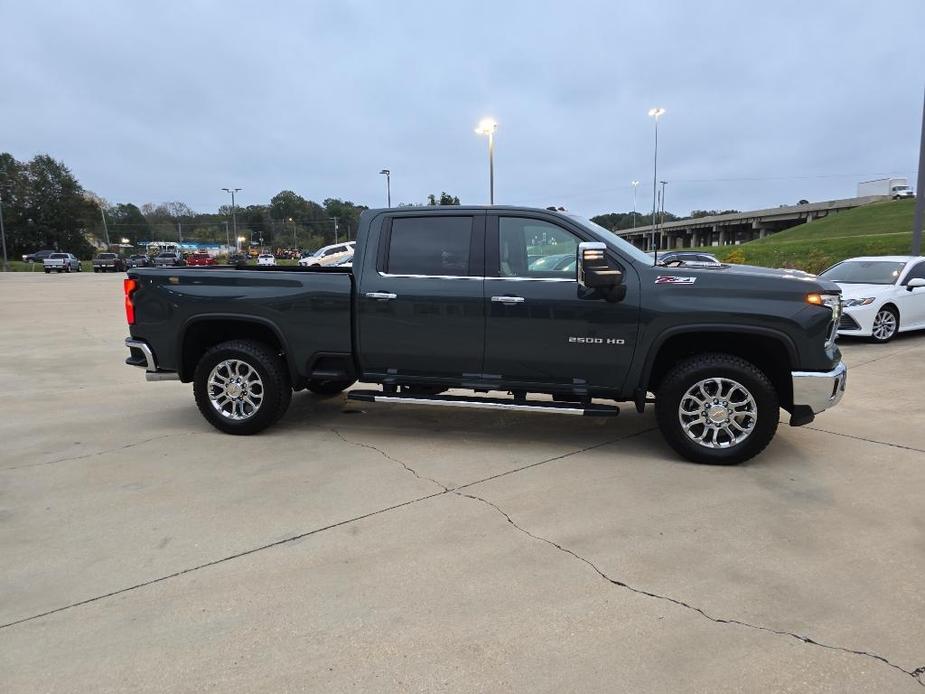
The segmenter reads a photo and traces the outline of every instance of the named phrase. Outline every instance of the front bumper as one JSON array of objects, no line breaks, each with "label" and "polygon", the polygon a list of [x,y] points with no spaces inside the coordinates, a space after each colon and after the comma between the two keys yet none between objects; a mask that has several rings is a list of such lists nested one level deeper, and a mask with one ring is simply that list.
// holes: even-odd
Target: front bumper
[{"label": "front bumper", "polygon": [[125,361],[126,364],[139,367],[144,367],[146,372],[146,381],[178,380],[180,375],[175,372],[167,371],[159,371],[155,356],[149,345],[145,341],[135,339],[130,337],[125,339],[125,345],[130,351],[130,355]]},{"label": "front bumper", "polygon": [[792,381],[794,417],[800,411],[814,415],[837,405],[845,392],[847,376],[847,368],[843,362],[839,362],[833,370],[827,372],[791,371]]}]

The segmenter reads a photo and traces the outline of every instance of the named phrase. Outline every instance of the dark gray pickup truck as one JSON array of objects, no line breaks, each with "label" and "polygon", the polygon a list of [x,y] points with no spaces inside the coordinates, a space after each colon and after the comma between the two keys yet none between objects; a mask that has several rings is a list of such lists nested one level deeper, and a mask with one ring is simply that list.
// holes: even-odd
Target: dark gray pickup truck
[{"label": "dark gray pickup truck", "polygon": [[[782,407],[796,426],[811,422],[816,414],[839,403],[847,375],[834,339],[841,309],[838,286],[810,275],[724,266],[655,266],[647,255],[600,226],[571,214],[516,207],[432,207],[369,210],[361,216],[352,268],[228,267],[129,269],[124,298],[130,330],[128,364],[146,368],[148,380],[191,381],[197,405],[208,422],[226,433],[253,434],[271,425],[285,413],[294,389],[332,396],[359,381],[379,387],[347,392],[355,400],[605,416],[620,412],[614,402],[632,402],[640,413],[651,401],[665,439],[681,455],[698,462],[735,464],[758,454],[774,436]],[[450,388],[474,391],[470,395],[446,393]]]}]

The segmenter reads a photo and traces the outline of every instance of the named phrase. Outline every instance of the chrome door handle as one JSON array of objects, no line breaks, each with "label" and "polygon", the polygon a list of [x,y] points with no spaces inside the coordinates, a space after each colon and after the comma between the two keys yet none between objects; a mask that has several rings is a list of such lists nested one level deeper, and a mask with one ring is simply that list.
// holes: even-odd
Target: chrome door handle
[{"label": "chrome door handle", "polygon": [[368,298],[377,300],[384,301],[392,300],[397,298],[397,294],[389,292],[368,292],[364,295]]},{"label": "chrome door handle", "polygon": [[525,301],[524,297],[503,295],[504,296],[492,296],[490,301],[504,304],[517,304],[524,303]]}]

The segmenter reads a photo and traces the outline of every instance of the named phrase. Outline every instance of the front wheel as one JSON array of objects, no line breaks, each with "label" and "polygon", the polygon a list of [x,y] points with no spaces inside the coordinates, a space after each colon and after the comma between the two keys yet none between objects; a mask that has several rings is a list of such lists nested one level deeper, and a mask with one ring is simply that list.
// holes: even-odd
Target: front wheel
[{"label": "front wheel", "polygon": [[194,393],[197,406],[204,417],[216,428],[226,433],[238,435],[255,434],[270,426],[283,416],[290,403],[292,391],[286,364],[280,356],[268,346],[260,342],[248,340],[231,340],[217,345],[208,350],[199,361],[194,372]]},{"label": "front wheel", "polygon": [[749,459],[761,452],[773,438],[779,421],[779,400],[775,389],[765,374],[748,361],[728,354],[712,353],[691,357],[680,362],[667,374],[657,388],[655,410],[660,430],[671,447],[681,455],[695,463],[734,465]]},{"label": "front wheel", "polygon": [[871,338],[874,343],[885,343],[891,340],[895,336],[898,331],[899,323],[899,316],[896,310],[889,306],[885,306],[878,311],[873,321]]}]

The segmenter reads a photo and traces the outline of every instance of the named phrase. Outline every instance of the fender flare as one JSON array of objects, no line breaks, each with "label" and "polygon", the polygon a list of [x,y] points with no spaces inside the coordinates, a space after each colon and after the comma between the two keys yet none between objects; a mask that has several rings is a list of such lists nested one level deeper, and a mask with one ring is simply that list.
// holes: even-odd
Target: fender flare
[{"label": "fender flare", "polygon": [[176,348],[178,371],[181,381],[186,382],[190,379],[192,374],[186,373],[183,362],[183,346],[188,332],[191,327],[200,323],[210,321],[230,321],[256,324],[270,329],[274,334],[282,347],[292,382],[296,383],[299,377],[288,343],[279,327],[271,320],[257,316],[243,316],[239,314],[217,313],[207,313],[194,315],[183,322],[178,333]]}]

